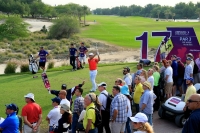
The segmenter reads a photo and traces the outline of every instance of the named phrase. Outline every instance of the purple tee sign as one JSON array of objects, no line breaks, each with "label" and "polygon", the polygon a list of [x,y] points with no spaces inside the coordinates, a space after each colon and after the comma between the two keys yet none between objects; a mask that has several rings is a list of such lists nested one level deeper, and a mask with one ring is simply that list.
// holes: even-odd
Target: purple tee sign
[{"label": "purple tee sign", "polygon": [[[172,50],[171,50],[166,58],[166,59],[170,59],[171,55],[176,55],[181,58],[184,63],[186,59],[186,54],[188,53],[192,53],[194,57],[194,59],[197,58],[200,51],[200,46],[194,30],[193,27],[167,27],[167,31],[171,32],[171,38],[170,38],[173,46]],[[159,45],[157,52],[155,56],[155,61],[158,62],[160,61],[160,47]],[[167,42],[166,38],[164,38],[164,41]],[[153,36],[153,33],[152,34]]]},{"label": "purple tee sign", "polygon": [[144,33],[140,36],[136,37],[137,42],[138,40],[141,41],[142,41],[141,50],[140,55],[141,59],[147,59],[148,55],[148,32],[142,32]]}]

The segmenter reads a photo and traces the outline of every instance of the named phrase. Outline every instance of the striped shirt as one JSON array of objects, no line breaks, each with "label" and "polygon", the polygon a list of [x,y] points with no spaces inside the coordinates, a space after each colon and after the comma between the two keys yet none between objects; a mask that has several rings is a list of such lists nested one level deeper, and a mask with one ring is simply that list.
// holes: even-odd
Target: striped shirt
[{"label": "striped shirt", "polygon": [[111,106],[111,110],[110,114],[111,118],[112,119],[114,112],[114,110],[117,110],[118,112],[115,122],[118,123],[125,123],[127,120],[127,110],[128,112],[127,108],[128,110],[127,102],[127,98],[122,94],[120,93],[116,95],[112,101]]},{"label": "striped shirt", "polygon": [[78,97],[77,96],[74,102],[74,108],[73,113],[79,113],[80,114],[84,108],[84,98],[81,96]]}]

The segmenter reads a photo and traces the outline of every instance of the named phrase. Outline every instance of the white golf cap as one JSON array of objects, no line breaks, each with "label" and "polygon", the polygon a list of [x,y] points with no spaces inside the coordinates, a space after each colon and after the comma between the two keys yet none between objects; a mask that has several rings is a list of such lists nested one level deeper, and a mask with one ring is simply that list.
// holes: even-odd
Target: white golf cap
[{"label": "white golf cap", "polygon": [[23,97],[28,98],[29,98],[33,100],[34,101],[35,101],[34,96],[34,94],[33,93],[29,93]]},{"label": "white golf cap", "polygon": [[105,89],[107,86],[108,85],[104,82],[100,82],[102,83],[98,84],[98,87],[103,86]]},{"label": "white golf cap", "polygon": [[130,118],[132,122],[140,122],[144,123],[148,122],[148,120],[147,116],[143,113],[138,113],[133,117],[128,117]]},{"label": "white golf cap", "polygon": [[94,54],[93,53],[89,53],[89,56],[93,56]]}]

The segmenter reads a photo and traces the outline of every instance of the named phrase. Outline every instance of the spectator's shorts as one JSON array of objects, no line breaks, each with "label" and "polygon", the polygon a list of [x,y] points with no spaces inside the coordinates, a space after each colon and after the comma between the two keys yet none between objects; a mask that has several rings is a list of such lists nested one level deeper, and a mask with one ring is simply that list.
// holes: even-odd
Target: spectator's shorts
[{"label": "spectator's shorts", "polygon": [[177,76],[173,76],[173,86],[176,85],[177,85],[178,79],[178,77]]},{"label": "spectator's shorts", "polygon": [[172,94],[172,92],[173,82],[168,82],[170,83],[165,83],[165,88],[164,86],[165,90],[165,94]]},{"label": "spectator's shorts", "polygon": [[178,78],[177,83],[177,87],[181,87],[184,81],[184,79],[182,78]]}]

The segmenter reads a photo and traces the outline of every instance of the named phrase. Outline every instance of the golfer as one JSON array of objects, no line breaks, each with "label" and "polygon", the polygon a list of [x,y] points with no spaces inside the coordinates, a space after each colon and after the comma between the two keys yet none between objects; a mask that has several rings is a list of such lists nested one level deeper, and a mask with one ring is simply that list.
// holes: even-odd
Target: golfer
[{"label": "golfer", "polygon": [[45,65],[47,60],[47,56],[50,54],[45,50],[44,49],[42,45],[40,48],[40,50],[37,57],[36,56],[36,60],[39,56],[40,57],[39,64],[39,68],[40,66],[43,71],[43,73],[47,72],[45,70]]},{"label": "golfer", "polygon": [[[92,90],[91,88],[90,92],[95,92],[97,88],[96,81],[95,81],[97,73],[97,65],[100,60],[100,57],[98,52],[95,54],[91,53],[90,52],[88,61],[90,73],[90,79],[92,83]],[[94,58],[97,54],[98,58]]]},{"label": "golfer", "polygon": [[79,57],[81,64],[83,61],[83,69],[85,65],[86,55],[87,51],[88,52],[87,48],[84,46],[84,42],[81,42],[81,46],[79,48]]}]

